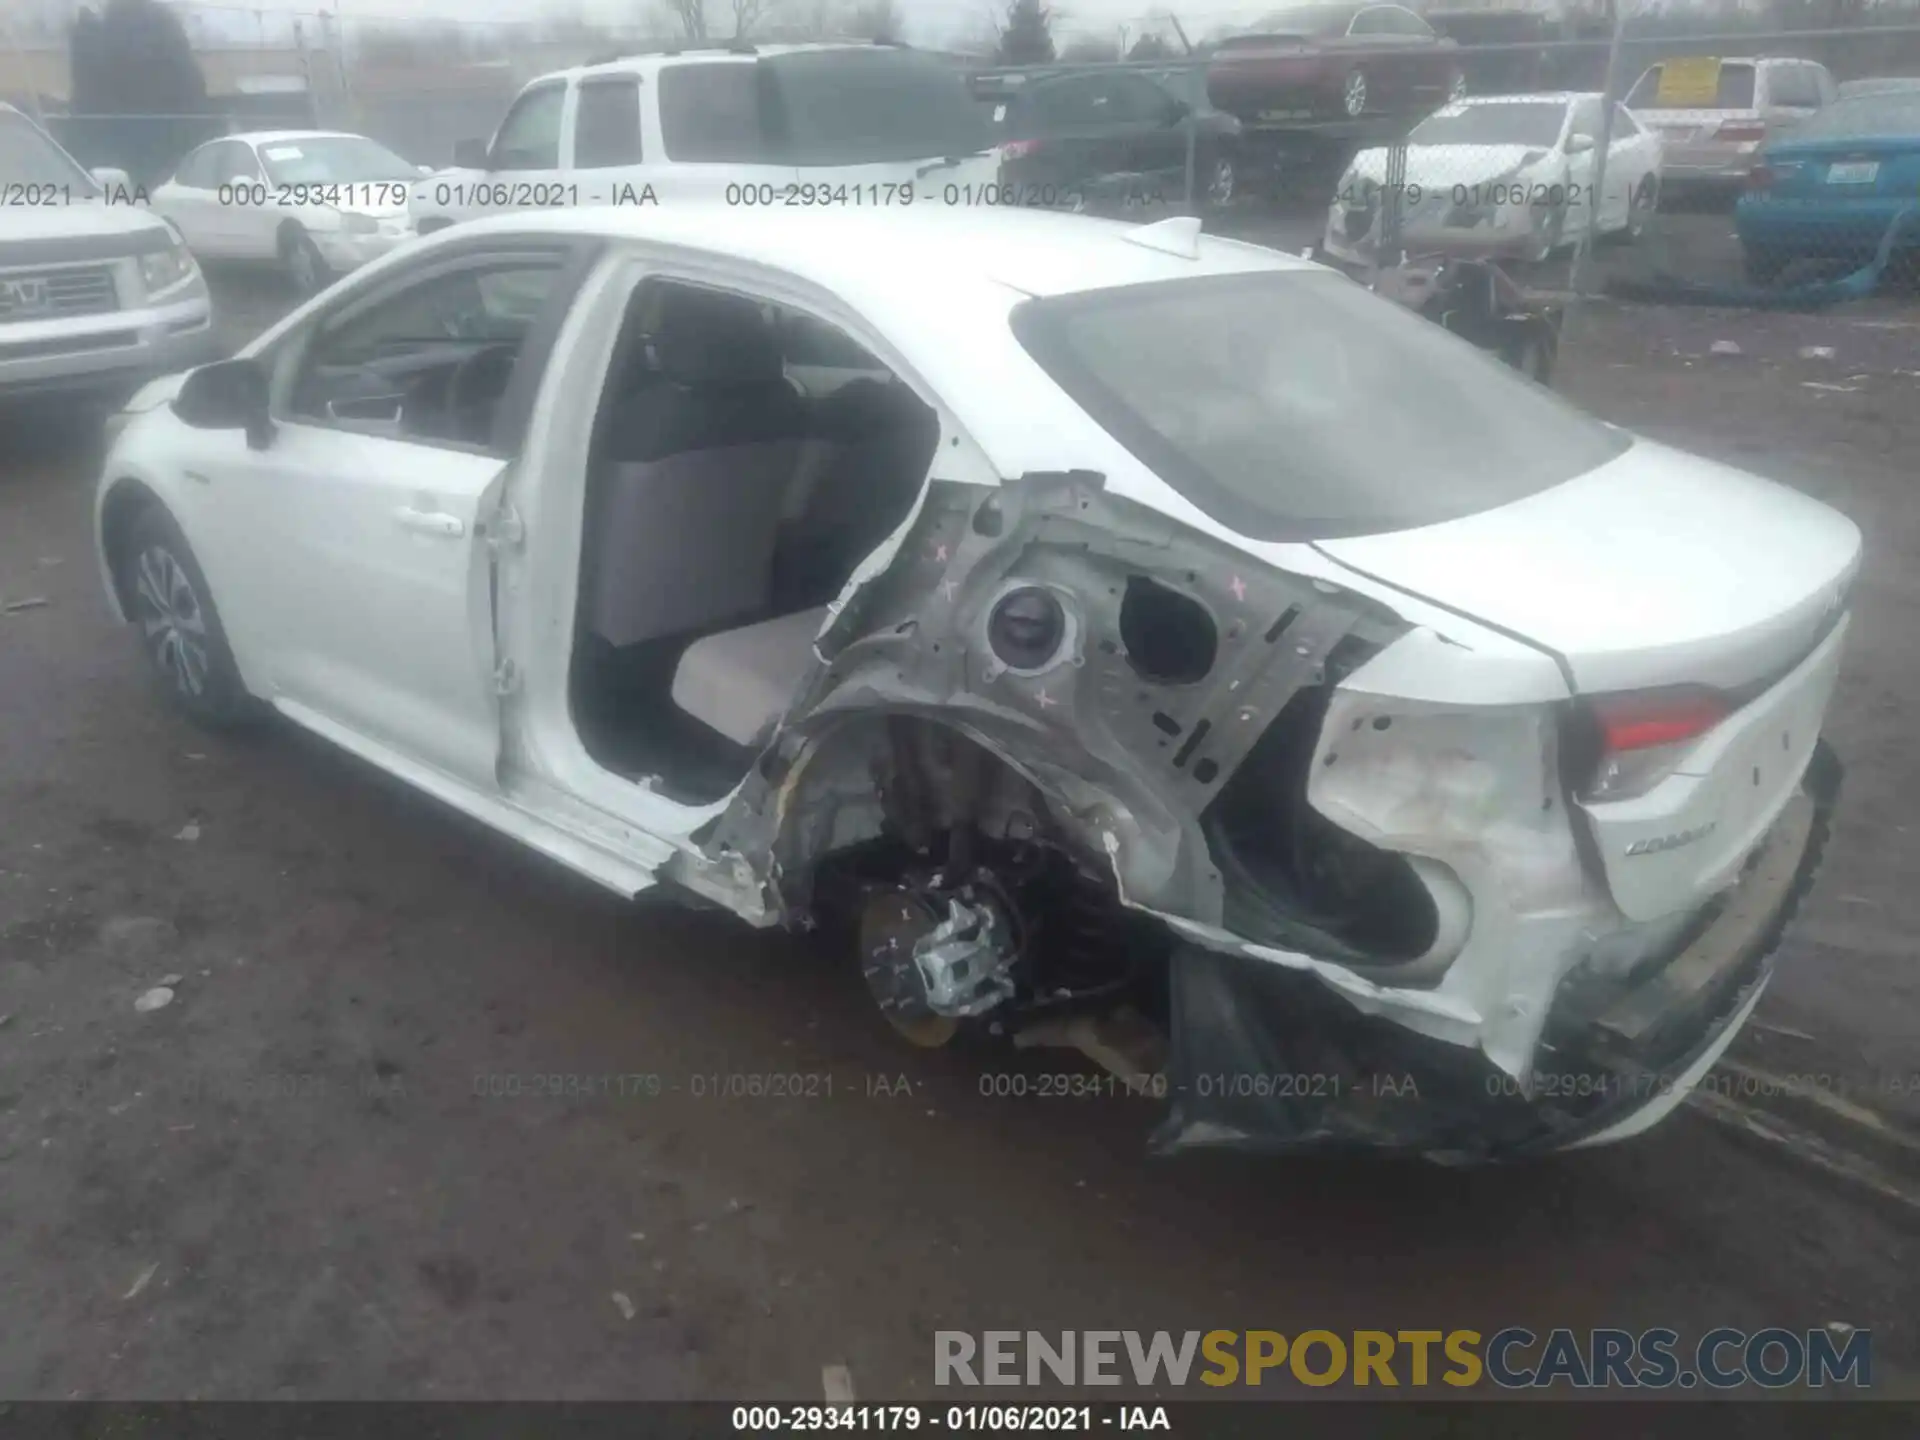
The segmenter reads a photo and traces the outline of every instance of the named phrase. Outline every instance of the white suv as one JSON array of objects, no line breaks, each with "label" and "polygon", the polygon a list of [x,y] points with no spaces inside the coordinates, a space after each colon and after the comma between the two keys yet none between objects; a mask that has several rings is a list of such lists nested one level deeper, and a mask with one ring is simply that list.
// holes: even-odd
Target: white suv
[{"label": "white suv", "polygon": [[200,272],[175,230],[137,203],[132,184],[121,171],[88,172],[27,116],[0,102],[0,402],[51,394],[108,397],[128,393],[153,376],[203,363],[216,355],[208,291]]},{"label": "white suv", "polygon": [[889,44],[727,46],[628,56],[541,76],[518,93],[491,142],[469,141],[456,148],[456,166],[415,184],[410,209],[419,232],[500,211],[592,205],[646,205],[696,199],[779,213],[797,208],[886,208],[997,205],[999,161],[985,112],[967,91],[962,72],[937,58]]}]

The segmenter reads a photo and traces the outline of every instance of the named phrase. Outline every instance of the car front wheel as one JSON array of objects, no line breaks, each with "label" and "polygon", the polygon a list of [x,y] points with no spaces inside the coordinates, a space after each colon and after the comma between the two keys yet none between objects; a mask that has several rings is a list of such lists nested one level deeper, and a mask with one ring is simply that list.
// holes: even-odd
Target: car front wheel
[{"label": "car front wheel", "polygon": [[281,242],[281,259],[291,285],[302,298],[310,296],[325,288],[332,278],[329,267],[309,234],[297,225],[283,231]]},{"label": "car front wheel", "polygon": [[213,728],[227,728],[255,718],[260,709],[242,681],[204,575],[185,538],[172,518],[156,504],[140,515],[130,528],[116,563],[123,596],[151,671],[171,702],[195,722]]}]

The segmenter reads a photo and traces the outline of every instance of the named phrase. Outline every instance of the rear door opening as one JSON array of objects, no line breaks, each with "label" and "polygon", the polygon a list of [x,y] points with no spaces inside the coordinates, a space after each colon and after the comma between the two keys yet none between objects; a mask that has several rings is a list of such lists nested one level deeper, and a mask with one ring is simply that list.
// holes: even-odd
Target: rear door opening
[{"label": "rear door opening", "polygon": [[656,278],[635,290],[603,392],[592,442],[569,703],[584,747],[602,767],[630,778],[652,777],[661,794],[686,804],[711,803],[737,786],[789,704],[808,667],[827,607],[858,565],[904,519],[920,493],[938,441],[939,418],[913,391],[851,337],[813,316],[742,293]]}]

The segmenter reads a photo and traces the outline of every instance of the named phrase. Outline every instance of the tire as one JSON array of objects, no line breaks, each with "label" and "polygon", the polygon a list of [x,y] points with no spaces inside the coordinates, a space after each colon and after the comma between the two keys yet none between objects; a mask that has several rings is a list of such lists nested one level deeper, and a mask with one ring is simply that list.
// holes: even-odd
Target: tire
[{"label": "tire", "polygon": [[1556,210],[1550,219],[1540,247],[1527,257],[1533,264],[1543,264],[1559,249],[1565,238],[1566,222],[1566,212],[1564,207]]},{"label": "tire", "polygon": [[333,278],[330,268],[307,232],[297,225],[290,225],[282,234],[280,248],[282,265],[295,292],[304,299],[326,288]]},{"label": "tire", "polygon": [[1368,85],[1365,72],[1357,69],[1348,73],[1343,81],[1340,101],[1342,113],[1349,119],[1357,119],[1365,115],[1369,96]]},{"label": "tire", "polygon": [[230,729],[258,719],[263,708],[245,689],[204,574],[183,534],[167,511],[154,504],[141,513],[130,527],[114,567],[149,670],[171,703],[192,721],[209,729]]},{"label": "tire", "polygon": [[1237,192],[1238,176],[1234,163],[1229,156],[1215,156],[1206,168],[1203,187],[1203,198],[1206,205],[1213,209],[1223,209],[1231,205]]},{"label": "tire", "polygon": [[1771,286],[1792,257],[1776,250],[1748,245],[1742,244],[1742,268],[1745,279],[1751,285],[1761,287]]},{"label": "tire", "polygon": [[1653,176],[1649,175],[1643,179],[1630,198],[1627,221],[1623,231],[1623,239],[1629,243],[1636,242],[1644,236],[1658,207],[1658,186]]}]

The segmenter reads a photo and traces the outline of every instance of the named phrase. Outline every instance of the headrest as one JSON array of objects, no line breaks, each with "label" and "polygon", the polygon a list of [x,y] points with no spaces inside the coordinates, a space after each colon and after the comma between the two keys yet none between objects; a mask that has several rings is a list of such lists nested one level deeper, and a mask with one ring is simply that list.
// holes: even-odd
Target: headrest
[{"label": "headrest", "polygon": [[757,301],[716,291],[677,286],[667,290],[650,340],[661,372],[674,383],[693,388],[727,387],[780,382],[783,376],[782,349],[778,335]]}]

